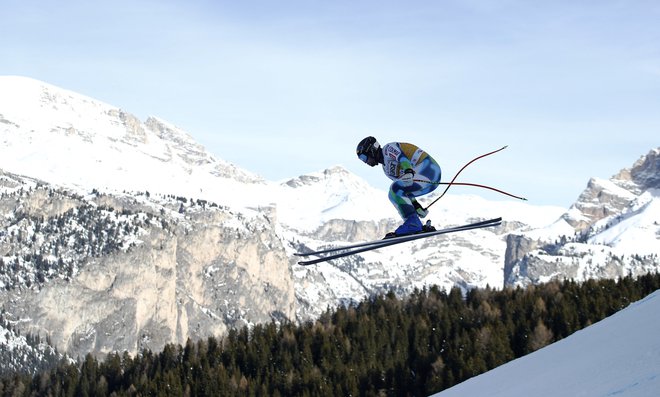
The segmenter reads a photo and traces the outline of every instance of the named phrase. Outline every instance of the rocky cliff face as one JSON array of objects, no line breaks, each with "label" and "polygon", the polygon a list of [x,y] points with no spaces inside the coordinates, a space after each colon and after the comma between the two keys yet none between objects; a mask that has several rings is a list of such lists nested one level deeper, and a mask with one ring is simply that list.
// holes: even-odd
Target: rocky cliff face
[{"label": "rocky cliff face", "polygon": [[167,343],[185,343],[187,338],[200,339],[212,335],[220,336],[230,327],[295,317],[294,289],[288,258],[271,222],[260,214],[237,214],[209,203],[185,202],[172,197],[135,197],[98,194],[81,195],[52,188],[45,184],[4,173],[0,177],[2,183],[0,207],[5,215],[0,221],[0,280],[4,288],[0,298],[10,320],[19,323],[23,331],[48,337],[58,349],[74,357],[92,353],[102,355],[112,351],[128,351],[134,353],[143,348],[159,350]]},{"label": "rocky cliff face", "polygon": [[658,255],[660,248],[660,148],[651,151],[634,163],[632,167],[624,169],[608,180],[592,179],[573,206],[551,228],[507,236],[504,275],[506,285],[526,285],[546,281],[553,278],[568,278],[578,280],[590,278],[613,278],[628,275],[637,275],[652,271],[660,266]]},{"label": "rocky cliff face", "polygon": [[655,149],[635,162],[632,167],[623,169],[618,173],[608,180],[592,178],[573,206],[562,218],[578,231],[583,231],[601,219],[623,213],[642,193],[656,189],[660,189],[660,149]]},{"label": "rocky cliff face", "polygon": [[612,180],[620,186],[629,190],[635,194],[639,195],[645,191],[652,189],[660,189],[660,148],[650,151],[647,155],[643,156],[634,163],[632,167],[621,170],[617,175],[613,176]]}]

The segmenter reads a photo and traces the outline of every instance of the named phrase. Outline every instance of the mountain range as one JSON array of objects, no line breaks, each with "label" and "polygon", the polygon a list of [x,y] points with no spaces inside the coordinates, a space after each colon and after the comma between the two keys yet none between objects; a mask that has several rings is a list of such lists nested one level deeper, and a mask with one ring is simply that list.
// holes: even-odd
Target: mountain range
[{"label": "mountain range", "polygon": [[376,189],[340,165],[274,183],[212,155],[183,130],[153,116],[143,122],[124,110],[67,90],[25,77],[0,75],[0,304],[12,329],[48,338],[58,350],[74,357],[91,353],[101,356],[113,351],[159,350],[166,344],[223,334],[228,328],[268,321],[306,321],[339,304],[358,301],[373,294],[391,291],[403,294],[426,286],[496,287],[528,285],[556,278],[614,277],[659,269],[660,148],[655,148],[609,180],[592,179],[574,205],[567,209],[509,201],[489,201],[473,195],[447,195],[428,216],[436,226],[449,226],[499,216],[505,218],[502,227],[464,232],[374,251],[310,267],[297,266],[294,252],[379,238],[398,224],[397,216],[384,191]]}]

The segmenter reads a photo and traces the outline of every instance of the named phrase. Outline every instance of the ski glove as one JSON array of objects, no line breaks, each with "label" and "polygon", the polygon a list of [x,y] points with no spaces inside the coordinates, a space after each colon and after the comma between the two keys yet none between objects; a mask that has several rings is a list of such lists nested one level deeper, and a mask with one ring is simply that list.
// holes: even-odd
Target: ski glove
[{"label": "ski glove", "polygon": [[419,217],[422,218],[426,217],[428,214],[428,210],[422,207],[423,206],[413,198],[411,199],[412,203]]},{"label": "ski glove", "polygon": [[413,169],[406,169],[403,174],[399,179],[404,187],[409,187],[413,185],[413,181],[414,175],[415,173]]}]

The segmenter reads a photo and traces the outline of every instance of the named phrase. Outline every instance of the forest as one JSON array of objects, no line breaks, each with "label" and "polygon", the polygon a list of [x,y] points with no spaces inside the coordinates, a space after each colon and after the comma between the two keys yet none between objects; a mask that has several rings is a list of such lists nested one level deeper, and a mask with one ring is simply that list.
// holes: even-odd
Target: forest
[{"label": "forest", "polygon": [[457,287],[447,292],[436,288],[418,290],[406,297],[398,297],[393,293],[370,297],[356,304],[327,310],[320,318],[302,324],[273,322],[232,330],[223,337],[187,342],[185,346],[167,345],[162,352],[143,351],[134,357],[126,353],[112,353],[102,361],[88,355],[77,362],[63,361],[53,368],[33,375],[15,375],[0,379],[0,396],[427,396],[548,345],[612,314],[660,288],[660,273],[636,277],[628,276],[618,280],[556,281],[526,288],[473,289],[465,294]]}]

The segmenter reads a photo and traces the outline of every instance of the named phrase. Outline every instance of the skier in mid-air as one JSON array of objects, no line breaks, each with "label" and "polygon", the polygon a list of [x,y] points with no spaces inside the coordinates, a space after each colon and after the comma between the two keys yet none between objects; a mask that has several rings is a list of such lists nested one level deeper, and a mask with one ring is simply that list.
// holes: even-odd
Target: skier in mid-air
[{"label": "skier in mid-air", "polygon": [[[313,251],[294,253],[298,257],[318,256],[318,258],[298,261],[299,265],[306,266],[354,255],[364,252],[435,236],[471,230],[501,226],[502,222],[501,217],[436,230],[429,223],[422,225],[420,218],[427,216],[428,208],[444,196],[451,184],[484,188],[521,200],[527,199],[487,185],[455,181],[459,174],[468,166],[477,160],[504,150],[507,146],[476,157],[464,165],[448,183],[440,183],[441,168],[433,158],[421,149],[411,143],[393,142],[381,147],[374,137],[370,136],[361,140],[356,149],[357,156],[360,160],[372,167],[381,164],[386,175],[393,181],[389,191],[389,198],[404,220],[403,224],[396,228],[395,232],[388,233],[383,240],[376,240],[335,247],[325,248]],[[447,185],[447,189],[425,208],[417,202],[416,197],[433,192],[440,184]]]},{"label": "skier in mid-air", "polygon": [[[441,169],[437,162],[423,150],[410,143],[394,142],[381,146],[374,137],[370,136],[361,140],[356,149],[357,156],[360,160],[372,167],[382,163],[384,174],[395,182],[391,184],[388,197],[405,222],[392,233],[396,236],[418,233],[424,230],[420,217],[424,218],[429,212],[417,202],[416,197],[430,193],[439,186],[441,177]],[[392,237],[389,233],[387,237]]]}]

